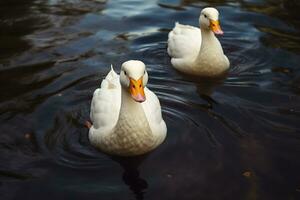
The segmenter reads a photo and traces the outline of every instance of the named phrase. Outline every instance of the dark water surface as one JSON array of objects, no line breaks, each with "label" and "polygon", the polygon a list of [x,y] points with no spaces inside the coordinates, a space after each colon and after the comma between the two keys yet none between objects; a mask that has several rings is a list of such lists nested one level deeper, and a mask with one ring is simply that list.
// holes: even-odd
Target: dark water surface
[{"label": "dark water surface", "polygon": [[[261,199],[300,199],[300,16],[300,3],[296,0],[208,0],[204,1],[154,0],[145,1],[113,0],[109,1],[83,0],[9,0],[0,2],[0,177],[0,199],[43,199],[47,200],[60,199],[109,199],[176,199],[180,200]],[[158,149],[146,156],[128,159],[112,158],[96,150],[90,145],[87,137],[88,131],[84,126],[85,120],[89,118],[89,110],[92,94],[108,71],[111,62],[118,71],[121,63],[132,58],[142,60],[147,64],[150,77],[149,86],[160,98],[168,131],[167,139]],[[225,81],[197,79],[184,76],[172,68],[166,50],[167,35],[175,21],[196,26],[200,10],[206,6],[214,6],[219,9],[224,36],[220,37],[224,50],[231,62],[231,70]]]}]

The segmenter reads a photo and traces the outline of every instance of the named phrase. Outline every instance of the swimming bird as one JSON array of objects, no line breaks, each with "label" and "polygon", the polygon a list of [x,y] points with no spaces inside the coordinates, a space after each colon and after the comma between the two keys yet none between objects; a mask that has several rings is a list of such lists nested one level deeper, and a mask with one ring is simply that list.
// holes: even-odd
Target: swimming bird
[{"label": "swimming bird", "polygon": [[175,27],[169,32],[168,39],[168,47],[167,49],[168,53],[171,58],[171,62],[174,68],[184,73],[194,75],[209,77],[214,77],[219,76],[225,73],[229,68],[230,63],[226,55],[224,55],[222,47],[219,41],[214,34],[221,35],[223,34],[219,22],[219,13],[217,9],[209,7],[202,10],[199,19],[200,28],[192,26],[179,24],[178,22],[175,23]]},{"label": "swimming bird", "polygon": [[91,104],[90,116],[91,122],[89,132],[89,139],[92,145],[106,153],[121,156],[132,156],[144,154],[154,149],[164,141],[167,132],[167,128],[162,116],[161,108],[159,100],[155,94],[146,87],[148,80],[148,74],[144,63],[137,60],[130,60],[123,63],[121,67],[120,75],[116,74],[112,66],[110,71],[102,82],[101,87],[95,90],[93,96]]}]

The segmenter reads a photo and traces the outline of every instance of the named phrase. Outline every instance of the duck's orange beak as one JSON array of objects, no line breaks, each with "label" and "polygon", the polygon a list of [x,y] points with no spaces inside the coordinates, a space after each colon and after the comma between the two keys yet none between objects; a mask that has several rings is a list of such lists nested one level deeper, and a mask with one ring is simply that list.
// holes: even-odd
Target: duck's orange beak
[{"label": "duck's orange beak", "polygon": [[141,77],[141,78],[137,80],[137,81],[131,78],[129,78],[130,80],[129,90],[132,97],[135,101],[140,102],[140,103],[145,101],[146,99],[144,91],[143,82],[143,77]]},{"label": "duck's orange beak", "polygon": [[222,31],[218,20],[214,21],[216,20],[210,20],[210,27],[213,32],[218,35],[221,35],[225,32]]}]

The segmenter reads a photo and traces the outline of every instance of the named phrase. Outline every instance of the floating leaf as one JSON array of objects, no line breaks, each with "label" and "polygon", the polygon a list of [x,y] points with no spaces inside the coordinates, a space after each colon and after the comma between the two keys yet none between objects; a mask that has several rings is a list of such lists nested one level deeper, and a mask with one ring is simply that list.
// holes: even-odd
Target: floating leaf
[{"label": "floating leaf", "polygon": [[251,172],[250,171],[246,171],[243,173],[243,177],[244,176],[248,178],[252,177],[251,176]]}]

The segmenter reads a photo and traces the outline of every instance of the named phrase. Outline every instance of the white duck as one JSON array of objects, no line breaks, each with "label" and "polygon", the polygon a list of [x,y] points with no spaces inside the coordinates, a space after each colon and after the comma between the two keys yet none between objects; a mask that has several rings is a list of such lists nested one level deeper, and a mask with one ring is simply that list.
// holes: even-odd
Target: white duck
[{"label": "white duck", "polygon": [[168,36],[168,53],[171,58],[171,62],[174,67],[178,70],[184,73],[189,74],[210,77],[215,77],[221,75],[228,70],[230,64],[228,58],[224,55],[222,47],[220,43],[214,34],[223,34],[218,21],[219,13],[215,8],[208,7],[208,8],[203,9],[199,18],[199,22],[201,29],[192,26],[186,25],[182,25],[176,22],[175,26]]},{"label": "white duck", "polygon": [[162,143],[166,136],[167,128],[162,116],[160,103],[156,95],[146,87],[148,80],[148,75],[144,63],[136,60],[130,60],[122,64],[120,75],[115,74],[113,67],[101,84],[101,88],[95,90],[91,104],[91,109],[90,116],[92,123],[89,132],[89,139],[92,145],[107,153],[122,156],[131,156],[143,154],[152,150]]}]

